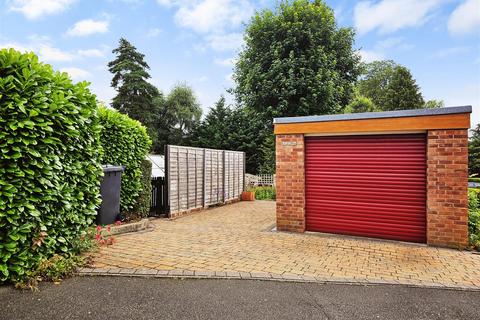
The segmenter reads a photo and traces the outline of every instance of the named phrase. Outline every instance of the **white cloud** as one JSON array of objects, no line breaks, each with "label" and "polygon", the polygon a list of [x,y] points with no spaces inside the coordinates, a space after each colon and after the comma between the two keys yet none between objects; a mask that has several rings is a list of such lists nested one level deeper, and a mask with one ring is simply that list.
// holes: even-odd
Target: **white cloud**
[{"label": "white cloud", "polygon": [[105,20],[97,20],[87,19],[76,22],[74,26],[68,30],[66,34],[70,36],[85,36],[97,33],[105,33],[108,32],[109,22]]},{"label": "white cloud", "polygon": [[10,11],[15,11],[20,12],[29,19],[34,19],[39,18],[46,15],[58,13],[63,11],[67,9],[70,5],[77,0],[13,0],[8,2]]},{"label": "white cloud", "polygon": [[227,67],[231,67],[235,64],[236,60],[236,58],[232,57],[233,58],[222,59],[218,59],[218,58],[214,60],[214,63],[220,66]]},{"label": "white cloud", "polygon": [[84,50],[78,50],[78,52],[79,56],[86,57],[105,57],[105,53],[103,50],[97,49],[86,49]]},{"label": "white cloud", "polygon": [[385,59],[385,55],[384,57],[383,53],[371,50],[359,50],[360,55],[363,62],[368,63],[374,61],[380,60],[384,60]]},{"label": "white cloud", "polygon": [[180,2],[182,1],[168,0],[157,0],[158,4],[162,5],[163,6],[169,7],[174,5],[175,4],[179,2]]},{"label": "white cloud", "polygon": [[156,37],[161,33],[161,29],[157,28],[152,28],[148,30],[146,34],[146,37],[150,38],[155,37]]},{"label": "white cloud", "polygon": [[448,29],[451,34],[457,35],[470,33],[479,30],[480,26],[480,0],[466,0],[456,8],[452,13],[449,18],[448,23]]},{"label": "white cloud", "polygon": [[98,48],[86,49],[82,49],[75,51],[65,51],[52,45],[52,41],[47,37],[34,34],[28,37],[30,41],[27,43],[22,43],[12,42],[0,43],[0,48],[11,48],[23,52],[33,52],[38,55],[41,61],[50,62],[66,62],[76,60],[83,58],[101,58],[105,57],[108,46],[103,45]]},{"label": "white cloud", "polygon": [[403,38],[401,37],[392,37],[382,40],[378,41],[376,45],[377,48],[382,49],[387,49],[401,45],[403,42]]},{"label": "white cloud", "polygon": [[380,34],[391,33],[403,28],[418,26],[424,24],[431,16],[434,10],[442,1],[440,0],[383,0],[379,1],[363,1],[357,4],[354,9],[354,19],[355,27],[361,35],[377,29]]},{"label": "white cloud", "polygon": [[50,62],[58,61],[61,62],[67,61],[71,61],[76,58],[75,57],[74,55],[70,53],[57,48],[53,47],[48,44],[42,44],[39,46],[38,53],[40,60]]},{"label": "white cloud", "polygon": [[8,42],[6,43],[0,43],[0,48],[4,49],[4,48],[8,49],[12,48],[18,51],[23,52],[27,52],[34,51],[34,49],[32,47],[21,44],[14,42]]},{"label": "white cloud", "polygon": [[209,79],[208,78],[207,76],[200,76],[202,77],[198,78],[198,82],[205,82]]},{"label": "white cloud", "polygon": [[243,44],[243,35],[240,33],[231,33],[227,34],[213,34],[206,37],[208,43],[211,48],[217,51],[228,51],[233,50],[240,49]]},{"label": "white cloud", "polygon": [[69,74],[70,78],[71,78],[74,80],[84,80],[92,75],[87,71],[86,70],[74,67],[67,67],[69,68],[64,68],[60,69],[61,72],[65,72]]},{"label": "white cloud", "polygon": [[452,47],[450,48],[442,49],[435,52],[432,56],[434,58],[442,59],[453,55],[457,55],[469,52],[471,48],[467,47]]},{"label": "white cloud", "polygon": [[175,20],[176,24],[182,27],[190,29],[202,35],[206,45],[195,45],[202,50],[207,46],[217,51],[226,51],[238,49],[243,42],[242,35],[235,32],[241,24],[249,19],[254,12],[254,6],[250,0],[157,0],[157,4],[175,9]]},{"label": "white cloud", "polygon": [[189,28],[200,33],[207,33],[216,32],[221,33],[227,28],[238,27],[244,21],[250,18],[254,11],[254,9],[250,2],[245,0],[204,0],[200,1],[181,1],[179,8],[175,15],[176,22],[181,26]]}]

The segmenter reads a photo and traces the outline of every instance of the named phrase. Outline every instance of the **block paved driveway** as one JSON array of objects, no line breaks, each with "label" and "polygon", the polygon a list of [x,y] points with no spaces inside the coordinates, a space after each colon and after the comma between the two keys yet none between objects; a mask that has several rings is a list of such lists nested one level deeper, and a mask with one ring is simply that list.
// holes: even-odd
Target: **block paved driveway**
[{"label": "block paved driveway", "polygon": [[106,273],[123,273],[204,276],[214,275],[221,276],[285,279],[379,283],[397,283],[417,285],[474,288],[480,289],[480,256],[466,251],[428,247],[422,245],[311,233],[297,234],[271,231],[275,223],[275,203],[267,201],[237,203],[198,212],[175,220],[157,219],[152,221],[154,230],[117,236],[117,241],[113,246],[103,247],[94,256],[93,269],[84,269],[85,273],[98,271]]}]

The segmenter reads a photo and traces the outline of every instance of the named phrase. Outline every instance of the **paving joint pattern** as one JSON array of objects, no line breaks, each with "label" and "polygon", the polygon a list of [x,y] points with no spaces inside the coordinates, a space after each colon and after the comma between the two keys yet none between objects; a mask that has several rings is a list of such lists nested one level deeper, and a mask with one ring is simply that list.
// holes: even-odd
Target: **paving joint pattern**
[{"label": "paving joint pattern", "polygon": [[79,273],[83,275],[106,275],[192,278],[250,279],[284,281],[305,281],[364,284],[400,284],[423,287],[473,289],[480,289],[480,256],[466,251],[431,247],[408,243],[318,234],[303,234],[283,232],[267,232],[275,221],[275,202],[255,201],[237,203],[194,213],[174,220],[160,219],[150,220],[155,228],[151,232],[132,233],[118,237],[114,245],[101,247],[93,256],[92,268],[81,269]]}]

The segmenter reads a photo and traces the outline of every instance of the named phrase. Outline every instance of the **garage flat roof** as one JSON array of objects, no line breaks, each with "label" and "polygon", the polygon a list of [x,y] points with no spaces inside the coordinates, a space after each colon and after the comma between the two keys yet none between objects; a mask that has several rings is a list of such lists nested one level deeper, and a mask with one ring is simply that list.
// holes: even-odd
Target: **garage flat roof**
[{"label": "garage flat roof", "polygon": [[310,122],[324,122],[346,120],[380,119],[385,118],[391,118],[414,117],[425,116],[446,115],[451,114],[472,113],[472,106],[458,106],[456,107],[447,107],[431,109],[421,109],[405,110],[381,112],[373,112],[359,113],[313,116],[286,117],[278,118],[274,118],[273,124],[307,123]]}]

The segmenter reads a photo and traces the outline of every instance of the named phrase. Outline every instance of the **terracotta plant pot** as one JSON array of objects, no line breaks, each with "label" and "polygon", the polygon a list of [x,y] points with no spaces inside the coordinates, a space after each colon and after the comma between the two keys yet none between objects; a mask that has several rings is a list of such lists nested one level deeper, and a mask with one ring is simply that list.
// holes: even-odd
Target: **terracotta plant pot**
[{"label": "terracotta plant pot", "polygon": [[254,201],[255,199],[255,192],[251,191],[243,191],[241,195],[241,200],[244,201]]}]

